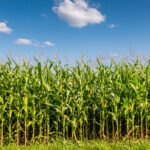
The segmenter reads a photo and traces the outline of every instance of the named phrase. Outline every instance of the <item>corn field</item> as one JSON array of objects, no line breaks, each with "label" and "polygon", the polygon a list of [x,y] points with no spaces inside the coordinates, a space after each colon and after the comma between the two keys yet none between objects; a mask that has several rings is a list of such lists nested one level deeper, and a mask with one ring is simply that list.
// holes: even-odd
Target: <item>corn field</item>
[{"label": "corn field", "polygon": [[149,138],[150,134],[150,61],[145,64],[140,63],[138,59],[133,62],[125,62],[117,63],[113,61],[107,66],[98,59],[94,67],[91,67],[88,63],[80,62],[82,63],[77,62],[75,66],[64,65],[60,62],[55,62],[48,60],[42,65],[40,61],[36,60],[36,65],[24,62],[21,64],[17,63],[13,60],[8,58],[5,62],[0,63],[0,145],[15,143],[18,145],[23,144],[33,143],[37,141],[42,142],[48,142],[52,139],[60,138],[77,140],[92,139],[141,139]]}]

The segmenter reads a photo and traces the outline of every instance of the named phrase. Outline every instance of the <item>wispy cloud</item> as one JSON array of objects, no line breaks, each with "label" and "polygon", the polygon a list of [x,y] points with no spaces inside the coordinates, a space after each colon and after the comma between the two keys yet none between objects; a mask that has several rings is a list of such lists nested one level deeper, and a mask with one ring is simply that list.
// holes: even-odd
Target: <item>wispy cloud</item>
[{"label": "wispy cloud", "polygon": [[40,16],[46,19],[48,19],[48,15],[43,13],[41,14],[40,15]]},{"label": "wispy cloud", "polygon": [[109,29],[110,28],[111,29],[116,27],[118,25],[112,24],[109,24],[107,25]]},{"label": "wispy cloud", "polygon": [[0,32],[3,33],[10,34],[12,30],[10,27],[9,28],[6,22],[0,22]]},{"label": "wispy cloud", "polygon": [[86,26],[90,24],[99,24],[105,21],[106,17],[106,16],[101,13],[100,11],[93,7],[89,6],[89,4],[85,1],[87,0],[64,0],[60,2],[59,2],[57,6],[55,7],[53,7],[53,11],[62,19],[67,22],[72,26],[81,28]]},{"label": "wispy cloud", "polygon": [[56,45],[50,41],[45,41],[44,44],[46,46],[48,46],[51,47]]},{"label": "wispy cloud", "polygon": [[32,46],[40,48],[47,47],[52,47],[56,45],[50,41],[46,40],[48,41],[40,42],[36,40],[31,39],[33,40],[25,38],[18,38],[15,42],[15,44],[20,45]]},{"label": "wispy cloud", "polygon": [[24,38],[20,38],[16,40],[15,43],[19,45],[32,45],[33,43],[33,41],[29,39]]}]

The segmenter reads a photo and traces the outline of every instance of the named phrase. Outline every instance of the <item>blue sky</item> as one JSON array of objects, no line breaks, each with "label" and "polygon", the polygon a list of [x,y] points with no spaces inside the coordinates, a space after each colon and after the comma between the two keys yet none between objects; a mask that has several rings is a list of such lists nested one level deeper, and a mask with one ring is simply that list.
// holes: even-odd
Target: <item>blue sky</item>
[{"label": "blue sky", "polygon": [[130,55],[130,51],[133,50],[135,54],[141,54],[149,55],[150,49],[150,0],[12,0],[0,0],[0,57],[3,57],[7,54],[17,57],[27,57],[31,58],[34,56],[41,57],[53,57],[57,55],[61,59],[67,58],[75,60],[78,59],[83,52],[90,58],[94,58],[101,55],[110,56],[112,55],[117,56]]}]

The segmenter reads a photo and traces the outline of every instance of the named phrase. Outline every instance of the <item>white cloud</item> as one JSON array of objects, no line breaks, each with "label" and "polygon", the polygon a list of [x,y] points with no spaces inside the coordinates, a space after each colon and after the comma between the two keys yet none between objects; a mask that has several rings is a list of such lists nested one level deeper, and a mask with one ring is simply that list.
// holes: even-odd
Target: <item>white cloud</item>
[{"label": "white cloud", "polygon": [[0,31],[1,33],[5,33],[9,34],[12,30],[10,27],[9,28],[6,22],[0,22]]},{"label": "white cloud", "polygon": [[53,8],[54,12],[62,19],[67,22],[72,26],[81,28],[90,24],[99,24],[105,21],[106,17],[99,11],[95,8],[94,7],[90,7],[86,1],[84,0],[64,0],[60,2],[59,1],[58,6],[54,7]]},{"label": "white cloud", "polygon": [[29,39],[24,38],[20,38],[16,40],[15,43],[19,45],[32,45],[33,43],[33,41]]},{"label": "white cloud", "polygon": [[51,47],[56,45],[50,41],[45,41],[44,44],[46,46],[48,46]]},{"label": "white cloud", "polygon": [[114,24],[108,24],[108,27],[111,29],[116,27],[116,25]]},{"label": "white cloud", "polygon": [[40,42],[36,40],[33,40],[25,38],[18,38],[15,42],[15,44],[20,45],[35,46],[33,47],[43,48],[47,46],[50,47],[55,46],[55,44],[47,40],[48,41]]}]

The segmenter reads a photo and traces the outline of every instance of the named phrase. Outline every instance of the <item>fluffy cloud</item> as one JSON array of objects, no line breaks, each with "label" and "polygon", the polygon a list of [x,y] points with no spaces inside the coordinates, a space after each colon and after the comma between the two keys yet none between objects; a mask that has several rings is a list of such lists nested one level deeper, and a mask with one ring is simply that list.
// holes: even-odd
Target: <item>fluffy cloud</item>
[{"label": "fluffy cloud", "polygon": [[64,0],[60,2],[59,2],[58,6],[54,7],[53,8],[54,12],[62,19],[69,23],[70,25],[74,27],[78,27],[81,28],[90,24],[99,24],[105,21],[106,17],[99,11],[95,8],[89,6],[87,2],[84,0]]},{"label": "fluffy cloud", "polygon": [[8,27],[7,23],[3,22],[0,22],[0,32],[2,33],[6,33],[8,34],[13,30],[9,27]]},{"label": "fluffy cloud", "polygon": [[32,45],[33,43],[33,41],[29,39],[24,38],[20,38],[16,40],[15,43],[19,45]]}]

